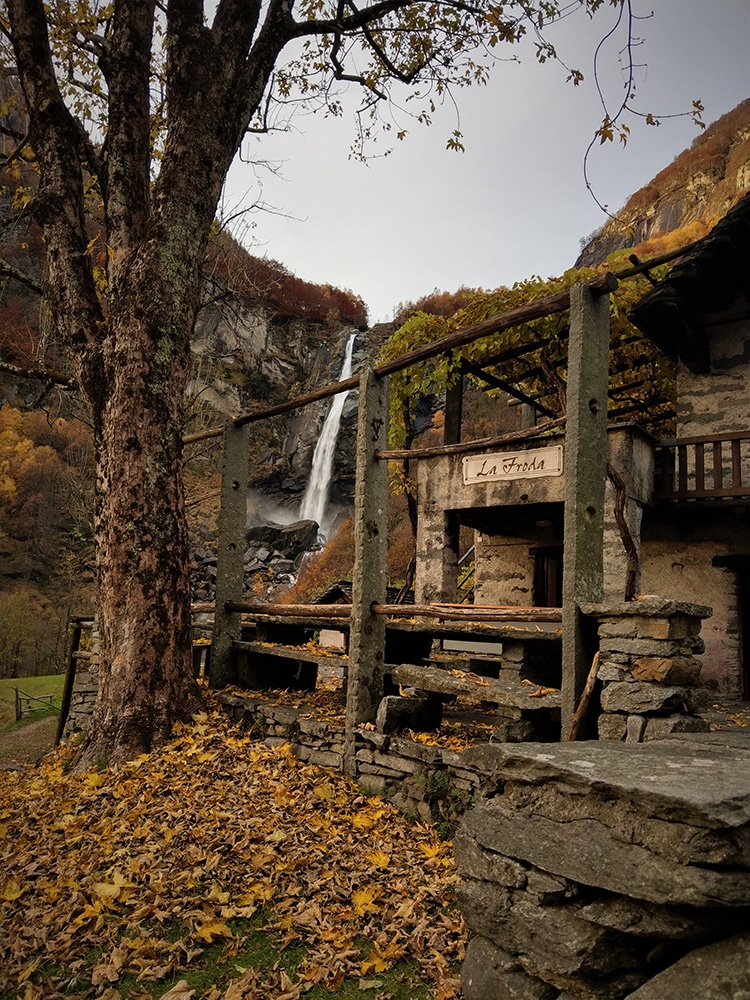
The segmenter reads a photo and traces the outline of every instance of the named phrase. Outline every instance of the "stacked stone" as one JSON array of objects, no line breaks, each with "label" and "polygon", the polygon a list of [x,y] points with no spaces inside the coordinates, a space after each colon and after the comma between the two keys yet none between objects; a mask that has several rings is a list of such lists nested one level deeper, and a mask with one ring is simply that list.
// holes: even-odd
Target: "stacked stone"
[{"label": "stacked stone", "polygon": [[[386,796],[395,807],[409,815],[418,816],[426,821],[453,822],[466,807],[481,782],[478,768],[464,763],[464,754],[438,747],[421,744],[410,739],[361,728],[356,734],[356,780],[367,793]],[[222,692],[219,697],[228,714],[271,747],[290,742],[292,753],[304,761],[338,770],[343,768],[344,726],[312,719],[308,709],[274,705],[253,697]]]},{"label": "stacked stone", "polygon": [[[462,913],[472,934],[461,974],[464,1000],[683,1000],[687,997],[715,1000],[746,995],[750,973],[750,741],[743,747],[718,746],[713,733],[685,735],[643,745],[589,743],[475,747],[464,754],[465,764],[479,767],[487,776],[482,799],[467,813],[453,846],[463,882],[458,891]],[[684,990],[692,974],[693,989]]]},{"label": "stacked stone", "polygon": [[86,659],[81,658],[77,662],[76,674],[71,695],[70,705],[64,730],[63,737],[67,738],[88,729],[92,719],[98,692],[99,654],[99,631],[98,624],[95,619],[91,632],[92,640],[91,644],[92,648]]},{"label": "stacked stone", "polygon": [[709,725],[699,714],[708,707],[708,693],[697,686],[702,665],[697,656],[705,650],[700,634],[701,621],[712,614],[712,608],[689,603],[650,598],[619,604],[582,605],[582,612],[598,619],[600,663],[597,677],[603,683],[598,731],[600,739],[634,742],[660,739],[671,733],[708,731]]},{"label": "stacked stone", "polygon": [[221,692],[219,697],[227,713],[260,739],[269,747],[276,747],[289,742],[296,756],[309,763],[341,770],[344,750],[344,727],[317,721],[309,717],[310,712],[289,706],[275,705],[256,698]]}]

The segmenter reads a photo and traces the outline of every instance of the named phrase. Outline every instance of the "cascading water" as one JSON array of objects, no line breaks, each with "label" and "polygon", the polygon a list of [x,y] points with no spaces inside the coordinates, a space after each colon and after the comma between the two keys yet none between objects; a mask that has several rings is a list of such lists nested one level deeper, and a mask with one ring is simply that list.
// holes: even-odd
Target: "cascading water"
[{"label": "cascading water", "polygon": [[[334,396],[314,451],[310,478],[302,500],[299,518],[315,520],[321,526],[324,517],[333,470],[334,454],[340,426],[342,413],[349,391]],[[357,334],[356,330],[349,336],[345,349],[342,369],[339,380],[343,381],[351,376],[353,350]]]}]

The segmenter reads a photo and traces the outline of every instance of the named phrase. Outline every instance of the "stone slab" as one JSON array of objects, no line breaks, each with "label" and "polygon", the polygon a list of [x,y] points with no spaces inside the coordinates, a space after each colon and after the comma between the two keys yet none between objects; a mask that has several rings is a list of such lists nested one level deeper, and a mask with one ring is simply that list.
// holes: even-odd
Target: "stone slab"
[{"label": "stone slab", "polygon": [[601,707],[606,712],[620,712],[634,715],[655,712],[678,712],[684,705],[689,711],[698,712],[708,707],[708,694],[701,689],[679,686],[668,686],[646,681],[623,682],[611,682],[604,687],[601,693]]},{"label": "stone slab", "polygon": [[724,745],[721,738],[735,734],[685,734],[665,740],[641,744],[602,743],[598,741],[554,744],[482,744],[466,750],[463,755],[464,765],[473,767],[494,780],[527,782],[537,785],[551,780],[585,793],[595,790],[602,794],[627,801],[632,800],[651,815],[665,820],[718,829],[746,825],[750,820],[750,735],[737,734],[743,742],[733,746]]},{"label": "stone slab", "polygon": [[486,938],[477,936],[470,941],[462,968],[461,983],[464,1000],[554,1000],[558,995],[557,989],[535,978],[528,976],[522,969],[517,959]]},{"label": "stone slab", "polygon": [[673,733],[682,733],[705,732],[710,731],[710,725],[707,720],[696,716],[674,715],[652,717],[648,720],[643,739],[647,741],[652,740],[661,740]]},{"label": "stone slab", "polygon": [[624,616],[669,617],[676,615],[694,616],[703,619],[711,617],[713,613],[713,607],[679,601],[668,600],[657,598],[651,598],[634,601],[609,604],[599,603],[587,603],[581,605],[581,610],[584,614],[601,618],[616,618]]},{"label": "stone slab", "polygon": [[463,829],[483,847],[503,853],[512,858],[529,862],[542,869],[583,884],[658,903],[681,904],[696,906],[745,906],[750,895],[750,870],[715,870],[704,866],[681,864],[638,844],[623,842],[621,830],[609,828],[593,819],[560,822],[537,814],[504,807],[497,798],[473,808],[464,818]]},{"label": "stone slab", "polygon": [[730,938],[696,949],[628,995],[627,1000],[716,1000],[750,1000],[750,931],[745,931]]},{"label": "stone slab", "polygon": [[632,676],[639,681],[653,681],[670,685],[692,685],[697,683],[702,667],[701,663],[693,657],[645,657],[635,661],[632,666]]},{"label": "stone slab", "polygon": [[508,888],[524,888],[527,883],[527,869],[519,862],[493,851],[484,849],[472,838],[460,829],[454,837],[454,856],[459,870],[464,877],[493,882]]},{"label": "stone slab", "polygon": [[691,907],[665,906],[621,896],[608,896],[585,905],[579,912],[580,917],[589,921],[635,937],[657,940],[687,941],[715,936],[720,926],[733,922],[733,911],[712,909],[700,910]]},{"label": "stone slab", "polygon": [[598,723],[598,735],[600,740],[606,740],[621,741],[625,738],[627,730],[627,716],[623,714],[605,713],[599,716]]}]

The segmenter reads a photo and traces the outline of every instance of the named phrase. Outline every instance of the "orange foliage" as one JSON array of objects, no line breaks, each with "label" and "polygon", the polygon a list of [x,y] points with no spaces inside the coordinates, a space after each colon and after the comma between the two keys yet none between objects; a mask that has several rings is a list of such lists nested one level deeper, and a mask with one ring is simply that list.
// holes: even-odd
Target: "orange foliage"
[{"label": "orange foliage", "polygon": [[311,603],[339,580],[350,580],[354,562],[353,520],[350,516],[344,522],[336,534],[325,546],[323,550],[307,557],[301,568],[295,584],[276,599],[278,603]]},{"label": "orange foliage", "polygon": [[413,302],[403,302],[398,305],[394,313],[394,322],[401,325],[412,315],[418,312],[447,317],[464,307],[474,295],[482,291],[481,289],[472,289],[462,285],[454,292],[441,291],[436,288],[430,293],[425,295]]},{"label": "orange foliage", "polygon": [[348,323],[359,326],[367,322],[367,309],[361,298],[350,291],[304,281],[291,273],[282,263],[269,259],[256,257],[249,253],[228,234],[220,233],[211,242],[208,249],[204,273],[227,287],[246,305],[263,305],[272,308],[279,319],[298,319],[329,324]]},{"label": "orange foliage", "polygon": [[657,233],[649,239],[639,244],[631,251],[644,260],[670,253],[704,237],[710,232],[715,220],[698,219],[685,226],[666,233]]}]

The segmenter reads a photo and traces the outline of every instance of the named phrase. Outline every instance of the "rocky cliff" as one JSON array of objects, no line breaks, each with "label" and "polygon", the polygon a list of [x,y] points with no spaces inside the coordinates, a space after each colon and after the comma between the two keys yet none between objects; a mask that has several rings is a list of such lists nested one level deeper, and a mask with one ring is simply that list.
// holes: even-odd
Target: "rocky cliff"
[{"label": "rocky cliff", "polygon": [[[576,266],[595,266],[603,262],[610,253],[620,249],[633,247],[662,235],[700,223],[705,223],[707,228],[721,218],[750,188],[750,98],[712,124],[696,138],[691,147],[683,152],[648,184],[635,193],[617,215],[589,238],[576,261]],[[705,234],[696,230],[696,238]]]}]

